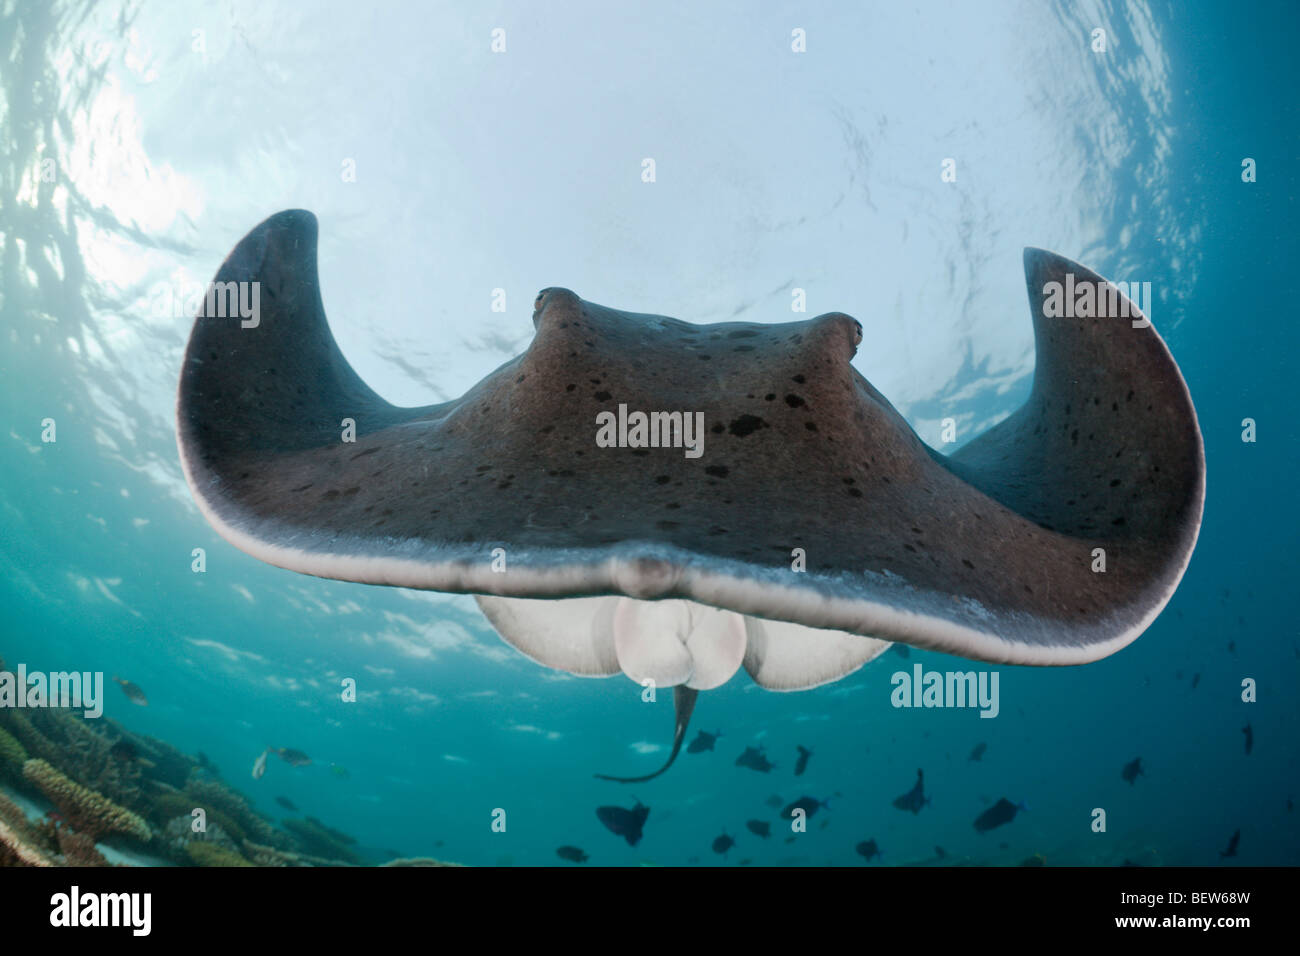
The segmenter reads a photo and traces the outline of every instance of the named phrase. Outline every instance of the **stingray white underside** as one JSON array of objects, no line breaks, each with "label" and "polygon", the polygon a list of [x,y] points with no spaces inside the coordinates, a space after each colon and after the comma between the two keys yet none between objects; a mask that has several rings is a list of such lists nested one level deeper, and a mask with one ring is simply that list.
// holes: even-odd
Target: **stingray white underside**
[{"label": "stingray white underside", "polygon": [[611,676],[621,672],[640,684],[651,680],[656,688],[683,685],[696,690],[711,690],[726,682],[743,666],[757,684],[769,690],[790,691],[808,689],[839,680],[889,649],[891,642],[842,632],[758,618],[681,599],[650,601],[618,596],[553,599],[509,598],[477,594],[478,605],[505,641],[539,664],[582,676]]}]

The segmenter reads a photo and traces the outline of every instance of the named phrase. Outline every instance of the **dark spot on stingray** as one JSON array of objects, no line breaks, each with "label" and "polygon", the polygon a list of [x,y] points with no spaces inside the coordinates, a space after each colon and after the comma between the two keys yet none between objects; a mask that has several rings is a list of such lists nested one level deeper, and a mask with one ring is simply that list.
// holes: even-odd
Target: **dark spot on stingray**
[{"label": "dark spot on stingray", "polygon": [[799,384],[803,384],[807,381],[803,374],[797,374],[791,379],[795,382]]},{"label": "dark spot on stingray", "polygon": [[701,354],[697,357],[701,360],[711,360],[711,355],[705,354]]},{"label": "dark spot on stingray", "polygon": [[744,437],[762,428],[770,427],[766,421],[756,416],[748,414],[743,414],[731,422],[729,426],[730,433],[738,437]]},{"label": "dark spot on stingray", "polygon": [[567,384],[566,387],[566,392],[573,392],[576,388],[576,384]]},{"label": "dark spot on stingray", "polygon": [[656,526],[661,530],[669,531],[677,528],[681,525],[678,522],[665,520],[661,520],[656,523]]},{"label": "dark spot on stingray", "polygon": [[726,430],[726,426],[721,423],[716,423],[711,427],[710,431],[716,434],[721,434]]},{"label": "dark spot on stingray", "polygon": [[974,565],[967,559],[963,558],[962,561],[963,565],[969,569],[974,570]]},{"label": "dark spot on stingray", "polygon": [[846,489],[849,494],[854,497],[859,498],[863,497],[863,492],[859,489],[854,487],[850,487]]},{"label": "dark spot on stingray", "polygon": [[378,452],[381,449],[377,446],[363,450],[352,456],[352,460],[356,460],[362,457]]},{"label": "dark spot on stingray", "polygon": [[649,455],[650,453],[649,449],[638,448],[632,450],[631,453],[636,456],[643,457]]},{"label": "dark spot on stingray", "polygon": [[516,384],[520,383],[524,381],[527,375],[521,375],[515,379]]},{"label": "dark spot on stingray", "polygon": [[1126,403],[1132,400],[1134,396],[1134,391],[1130,390],[1126,397]]},{"label": "dark spot on stingray", "polygon": [[741,345],[733,348],[732,352],[745,352],[754,351],[754,347],[747,345]]},{"label": "dark spot on stingray", "polygon": [[855,484],[855,479],[851,477],[846,477],[841,480],[846,484],[851,485]]},{"label": "dark spot on stingray", "polygon": [[1120,479],[1112,479],[1110,483],[1110,487],[1115,487],[1121,484]]},{"label": "dark spot on stingray", "polygon": [[314,483],[310,482],[295,489],[291,489],[291,493],[300,493],[312,487]]},{"label": "dark spot on stingray", "polygon": [[660,475],[654,479],[657,484],[666,484],[671,481],[671,477],[667,475]]},{"label": "dark spot on stingray", "polygon": [[476,471],[480,472],[485,472],[490,470],[495,466],[488,464],[476,466]]},{"label": "dark spot on stingray", "polygon": [[612,396],[610,392],[602,390],[594,393],[593,397],[599,401],[608,401]]},{"label": "dark spot on stingray", "polygon": [[797,408],[806,404],[805,400],[799,396],[794,394],[786,394],[784,401],[792,408]]},{"label": "dark spot on stingray", "polygon": [[757,336],[758,332],[751,330],[738,330],[727,334],[728,339],[748,338]]},{"label": "dark spot on stingray", "polygon": [[676,502],[672,502],[665,505],[665,510],[675,510],[681,508],[680,504]]},{"label": "dark spot on stingray", "polygon": [[325,492],[322,497],[324,499],[331,499],[339,497],[340,493],[337,489],[332,489]]},{"label": "dark spot on stingray", "polygon": [[1072,444],[1077,444],[1078,436],[1078,430],[1074,429],[1071,435],[1071,440]]},{"label": "dark spot on stingray", "polygon": [[540,431],[541,434],[548,434],[554,430],[555,426],[553,425],[545,425]]},{"label": "dark spot on stingray", "polygon": [[346,489],[343,493],[344,496],[351,496],[357,494],[361,490],[359,486],[353,486],[353,487]]},{"label": "dark spot on stingray", "polygon": [[711,536],[715,536],[727,534],[728,532],[726,528],[719,526],[712,526],[707,533]]},{"label": "dark spot on stingray", "polygon": [[776,397],[775,393],[769,393],[764,396],[764,401],[773,401]]},{"label": "dark spot on stingray", "polygon": [[1114,519],[1111,524],[1115,526],[1121,526],[1125,524],[1125,517],[1121,516]]},{"label": "dark spot on stingray", "polygon": [[1112,410],[1116,412],[1118,411],[1118,403],[1116,402],[1112,404]]},{"label": "dark spot on stingray", "polygon": [[705,472],[710,475],[721,478],[725,478],[729,473],[729,468],[724,465],[713,465],[705,468]]},{"label": "dark spot on stingray", "polygon": [[817,425],[811,421],[805,421],[805,428],[810,431],[814,432],[818,431]]},{"label": "dark spot on stingray", "polygon": [[904,549],[915,554],[917,549],[910,544],[904,543]]}]

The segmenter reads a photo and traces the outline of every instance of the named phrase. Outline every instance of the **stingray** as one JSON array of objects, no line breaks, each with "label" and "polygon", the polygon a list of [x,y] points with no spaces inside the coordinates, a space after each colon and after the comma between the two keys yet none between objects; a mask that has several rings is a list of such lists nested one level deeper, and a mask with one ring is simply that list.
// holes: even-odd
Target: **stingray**
[{"label": "stingray", "polygon": [[842,679],[898,642],[982,661],[1039,665],[1083,664],[1112,654],[1140,636],[1171,598],[1196,544],[1204,496],[1204,455],[1196,414],[1182,376],[1161,338],[1126,297],[1086,267],[1041,249],[1025,249],[1024,264],[1036,344],[1033,387],[1023,407],[946,456],[932,450],[851,363],[864,339],[863,325],[839,311],[796,322],[701,324],[604,307],[554,286],[534,300],[532,344],[454,401],[408,409],[385,402],[347,363],[326,322],[317,271],[317,221],[309,211],[289,210],[268,218],[239,242],[220,268],[196,317],[178,383],[177,432],[182,469],[203,515],[226,540],[262,561],[298,572],[345,581],[473,594],[502,639],[542,665],[584,676],[625,675],[646,686],[675,687],[675,759],[695,697],[744,670],[765,690],[799,691]]},{"label": "stingray", "polygon": [[722,734],[720,730],[712,734],[704,731],[698,731],[697,738],[690,743],[687,748],[687,753],[698,753],[714,750],[716,741]]}]

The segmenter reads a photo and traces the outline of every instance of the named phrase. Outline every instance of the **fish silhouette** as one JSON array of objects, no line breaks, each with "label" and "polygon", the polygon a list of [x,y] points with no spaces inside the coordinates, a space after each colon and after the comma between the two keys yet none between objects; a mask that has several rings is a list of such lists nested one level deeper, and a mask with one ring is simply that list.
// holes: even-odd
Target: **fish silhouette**
[{"label": "fish silhouette", "polygon": [[786,805],[780,812],[781,819],[794,820],[794,812],[798,809],[804,809],[806,819],[811,819],[821,807],[829,809],[828,802],[805,795]]},{"label": "fish silhouette", "polygon": [[924,794],[923,783],[923,771],[918,768],[916,784],[905,794],[898,797],[893,801],[893,806],[904,811],[908,811],[918,814],[925,805],[931,802]]},{"label": "fish silhouette", "polygon": [[881,856],[880,850],[874,838],[869,840],[858,843],[854,850],[865,859],[870,860]]},{"label": "fish silhouette", "polygon": [[1253,731],[1250,723],[1249,723],[1242,729],[1245,739],[1244,743],[1246,755],[1250,755],[1253,747]]},{"label": "fish silhouette", "polygon": [[557,848],[556,852],[559,857],[566,860],[577,863],[584,863],[589,859],[588,855],[581,849],[574,846],[567,845]]},{"label": "fish silhouette", "polygon": [[714,750],[716,740],[723,734],[720,730],[712,734],[702,731],[698,731],[698,736],[687,746],[687,753],[697,753]]},{"label": "fish silhouette", "polygon": [[987,748],[987,744],[983,742],[979,742],[972,750],[969,756],[968,760],[979,762],[981,759]]},{"label": "fish silhouette", "polygon": [[978,816],[973,824],[977,832],[983,833],[1011,822],[1019,811],[1028,809],[1023,803],[1016,804],[1003,797],[998,802]]},{"label": "fish silhouette", "polygon": [[770,824],[765,821],[754,820],[752,819],[746,822],[746,826],[751,832],[760,837],[765,839],[770,836]]},{"label": "fish silhouette", "polygon": [[633,808],[629,809],[617,806],[602,806],[597,808],[596,814],[601,823],[614,834],[624,837],[629,845],[634,846],[641,840],[643,827],[651,809],[638,800]]},{"label": "fish silhouette", "polygon": [[1122,778],[1132,786],[1135,782],[1136,778],[1140,775],[1144,775],[1140,757],[1133,760],[1124,766],[1121,773]]},{"label": "fish silhouette", "polygon": [[1235,857],[1237,854],[1237,849],[1240,837],[1240,830],[1236,829],[1230,839],[1227,848],[1219,854],[1221,858]]},{"label": "fish silhouette", "polygon": [[734,839],[725,833],[715,838],[712,843],[712,848],[715,853],[720,854],[725,854],[735,843]]},{"label": "fish silhouette", "polygon": [[735,766],[741,766],[765,773],[769,772],[776,766],[766,756],[761,745],[757,747],[747,747],[735,762]]},{"label": "fish silhouette", "polygon": [[794,773],[795,777],[803,774],[807,766],[809,759],[813,755],[813,751],[800,745],[797,745],[798,754]]}]

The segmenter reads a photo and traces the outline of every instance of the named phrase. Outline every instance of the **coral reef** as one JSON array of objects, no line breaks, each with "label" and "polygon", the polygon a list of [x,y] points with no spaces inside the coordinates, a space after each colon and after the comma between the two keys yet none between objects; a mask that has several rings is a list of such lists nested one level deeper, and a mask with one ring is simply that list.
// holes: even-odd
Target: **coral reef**
[{"label": "coral reef", "polygon": [[2,727],[0,727],[0,777],[6,777],[13,778],[21,776],[22,766],[28,758],[27,752],[19,740]]},{"label": "coral reef", "polygon": [[[217,768],[206,758],[192,758],[165,741],[135,733],[109,718],[87,719],[77,712],[52,708],[0,708],[0,782],[15,792],[45,795],[59,811],[43,820],[28,820],[23,810],[0,789],[0,866],[109,866],[96,844],[102,838],[125,837],[145,845],[146,849],[183,866],[335,867],[370,864],[355,848],[356,839],[313,818],[286,820],[278,830],[272,819],[258,812],[244,796],[219,779]],[[419,858],[389,862],[394,866],[459,865]],[[202,807],[206,816],[205,833],[192,831],[193,809]]]},{"label": "coral reef", "polygon": [[50,848],[44,834],[29,822],[20,807],[0,792],[0,866],[24,866],[47,867],[55,865],[51,857]]},{"label": "coral reef", "polygon": [[293,834],[304,852],[324,859],[338,861],[355,865],[364,865],[364,861],[350,848],[356,843],[355,839],[325,825],[313,817],[302,819],[286,819],[282,821],[282,826]]},{"label": "coral reef", "polygon": [[44,760],[31,759],[24,764],[23,775],[49,798],[59,809],[68,823],[78,831],[97,837],[109,833],[125,834],[146,842],[151,839],[152,833],[145,821],[135,813],[118,805],[99,793],[72,780]]},{"label": "coral reef", "polygon": [[422,857],[410,858],[395,859],[379,865],[386,867],[461,867],[463,864],[440,861],[432,858]]},{"label": "coral reef", "polygon": [[186,852],[195,865],[206,867],[250,867],[254,865],[232,849],[205,841],[195,841],[186,845]]}]

